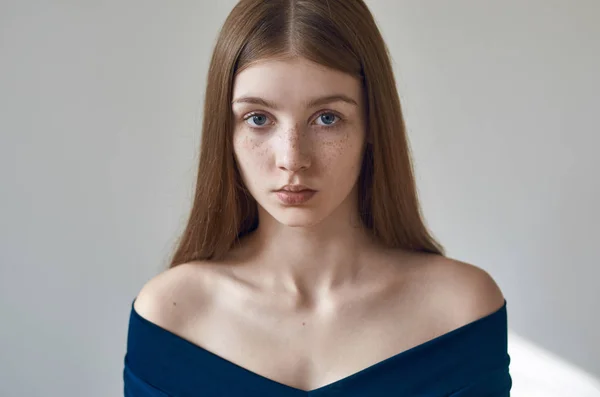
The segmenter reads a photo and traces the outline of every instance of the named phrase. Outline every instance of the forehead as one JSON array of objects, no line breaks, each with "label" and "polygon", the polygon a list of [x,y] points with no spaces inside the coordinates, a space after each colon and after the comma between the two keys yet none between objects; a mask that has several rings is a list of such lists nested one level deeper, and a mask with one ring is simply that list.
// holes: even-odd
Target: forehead
[{"label": "forehead", "polygon": [[360,104],[362,88],[358,79],[346,73],[319,65],[303,58],[294,58],[283,60],[265,60],[254,63],[239,73],[234,79],[233,95],[234,99],[245,96],[259,96],[275,101],[283,101],[287,102],[294,101],[304,102],[308,99],[321,96],[336,95],[345,95],[352,98]]}]

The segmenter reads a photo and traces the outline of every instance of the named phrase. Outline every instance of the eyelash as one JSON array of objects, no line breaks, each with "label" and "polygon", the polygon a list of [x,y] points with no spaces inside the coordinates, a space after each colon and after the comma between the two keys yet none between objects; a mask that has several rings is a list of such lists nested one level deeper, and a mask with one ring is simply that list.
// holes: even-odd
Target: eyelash
[{"label": "eyelash", "polygon": [[[335,112],[331,111],[322,111],[316,116],[315,120],[316,120],[325,114],[331,114],[338,119],[333,124],[329,125],[319,125],[319,127],[328,130],[332,130],[340,127],[341,123],[343,119],[340,115]],[[247,124],[247,121],[251,118],[258,115],[265,116],[266,118],[270,118],[267,114],[260,112],[253,112],[243,117],[243,121],[245,122],[246,126],[254,130],[261,130],[265,129],[269,125],[265,126],[259,127],[252,126]]]}]

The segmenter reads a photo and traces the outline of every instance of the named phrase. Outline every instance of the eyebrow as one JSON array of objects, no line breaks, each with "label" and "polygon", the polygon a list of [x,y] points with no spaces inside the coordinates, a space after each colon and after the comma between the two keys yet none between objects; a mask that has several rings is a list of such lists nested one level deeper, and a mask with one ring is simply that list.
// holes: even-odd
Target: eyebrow
[{"label": "eyebrow", "polygon": [[[311,100],[306,103],[306,107],[310,108],[336,102],[342,102],[357,106],[359,105],[355,100],[346,95],[342,94],[336,94],[317,98]],[[232,105],[238,103],[246,103],[251,104],[260,105],[276,110],[280,108],[274,103],[259,97],[247,96],[249,97],[241,97],[236,99],[232,101]]]}]

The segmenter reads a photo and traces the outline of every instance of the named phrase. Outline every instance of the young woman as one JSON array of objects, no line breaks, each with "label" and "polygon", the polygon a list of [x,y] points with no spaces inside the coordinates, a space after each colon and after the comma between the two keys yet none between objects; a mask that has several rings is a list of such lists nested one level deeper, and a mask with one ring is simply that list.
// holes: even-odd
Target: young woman
[{"label": "young woman", "polygon": [[508,369],[506,301],[492,277],[476,266],[445,257],[442,248],[426,230],[420,211],[402,113],[387,49],[370,12],[362,0],[241,0],[227,18],[216,44],[207,80],[200,159],[195,198],[188,223],[168,269],[144,285],[132,305],[124,373],[126,396],[245,396],[268,397],[333,396],[356,397],[425,396],[508,396],[512,384]]}]

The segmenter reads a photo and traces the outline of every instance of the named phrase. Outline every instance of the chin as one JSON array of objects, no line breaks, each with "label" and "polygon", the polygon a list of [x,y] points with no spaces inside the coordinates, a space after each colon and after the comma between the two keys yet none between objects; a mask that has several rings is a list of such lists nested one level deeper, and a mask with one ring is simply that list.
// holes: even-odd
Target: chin
[{"label": "chin", "polygon": [[309,227],[317,224],[324,218],[318,215],[313,209],[301,208],[286,208],[284,209],[279,209],[269,214],[280,224],[290,227]]},{"label": "chin", "polygon": [[318,224],[328,215],[323,213],[322,208],[320,210],[315,207],[299,206],[293,207],[295,206],[261,206],[264,212],[260,216],[268,216],[278,223],[290,227],[310,227]]},{"label": "chin", "polygon": [[321,223],[327,218],[333,215],[340,207],[344,202],[336,205],[327,200],[314,201],[305,205],[291,206],[287,206],[283,205],[279,202],[272,201],[267,198],[264,200],[256,200],[259,207],[259,216],[265,216],[270,218],[281,225],[297,228],[300,227],[310,227],[315,226]]}]

